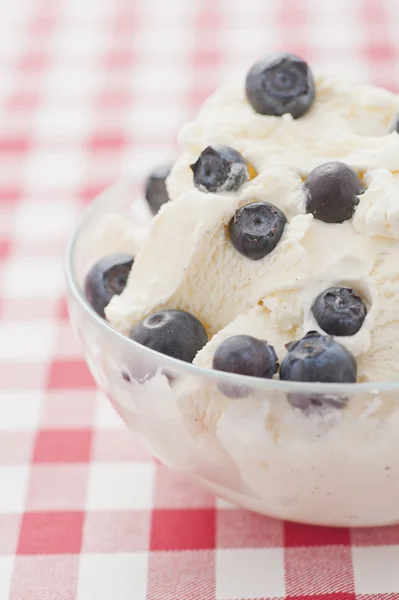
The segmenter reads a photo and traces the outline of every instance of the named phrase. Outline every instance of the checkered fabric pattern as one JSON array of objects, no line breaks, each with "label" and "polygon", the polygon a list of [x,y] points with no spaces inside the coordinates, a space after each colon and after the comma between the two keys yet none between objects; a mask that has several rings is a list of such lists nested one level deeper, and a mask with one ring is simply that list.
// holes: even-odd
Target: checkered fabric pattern
[{"label": "checkered fabric pattern", "polygon": [[307,57],[315,67],[323,67],[357,81],[370,80],[394,89],[399,76],[399,2],[395,0],[4,0],[0,16],[0,600],[253,600],[258,599],[393,600],[399,597],[399,526],[369,530],[328,529],[285,523],[245,512],[216,499],[153,460],[124,426],[93,384],[67,320],[61,257],[67,236],[85,204],[98,192],[122,175],[130,174],[139,185],[148,168],[174,155],[176,131],[220,81],[242,71],[259,56],[274,49],[288,49]]}]

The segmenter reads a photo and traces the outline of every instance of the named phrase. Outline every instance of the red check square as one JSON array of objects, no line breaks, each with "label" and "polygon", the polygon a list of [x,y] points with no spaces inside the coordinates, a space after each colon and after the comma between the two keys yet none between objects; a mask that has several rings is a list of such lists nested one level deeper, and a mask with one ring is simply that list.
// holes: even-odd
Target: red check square
[{"label": "red check square", "polygon": [[48,389],[55,389],[76,388],[83,387],[94,387],[95,385],[94,381],[86,365],[83,360],[59,360],[52,362],[50,369],[48,381]]},{"label": "red check square", "polygon": [[51,429],[39,431],[36,442],[33,460],[38,463],[41,462],[50,463],[57,462],[85,462],[89,461],[90,455],[92,434],[91,430],[66,430]]},{"label": "red check square", "polygon": [[57,317],[62,321],[67,321],[69,320],[69,316],[67,303],[66,298],[63,297],[59,302],[59,304],[57,312]]},{"label": "red check square", "polygon": [[5,136],[0,138],[0,153],[16,153],[20,154],[24,153],[28,151],[30,147],[30,142],[28,138],[24,137],[20,138],[16,137],[7,137]]},{"label": "red check square", "polygon": [[160,509],[153,510],[151,537],[150,547],[152,551],[167,550],[188,550],[211,549],[215,548],[215,510],[211,509],[191,509],[186,510]]},{"label": "red check square", "polygon": [[8,240],[0,240],[0,260],[2,260],[6,258],[9,252],[10,246],[10,241]]},{"label": "red check square", "polygon": [[285,547],[318,546],[341,545],[350,546],[350,533],[349,529],[343,528],[334,528],[306,525],[297,523],[287,522],[284,525]]},{"label": "red check square", "polygon": [[44,554],[68,554],[79,553],[81,549],[84,513],[79,511],[63,512],[47,512],[25,513],[22,520],[17,553],[21,555]]},{"label": "red check square", "polygon": [[[302,595],[294,595],[286,596],[284,600],[356,600],[360,600],[360,596],[355,594],[354,592],[337,592],[335,593],[316,594]],[[368,595],[367,600],[372,600],[372,597]],[[378,600],[384,600],[379,595]]]}]

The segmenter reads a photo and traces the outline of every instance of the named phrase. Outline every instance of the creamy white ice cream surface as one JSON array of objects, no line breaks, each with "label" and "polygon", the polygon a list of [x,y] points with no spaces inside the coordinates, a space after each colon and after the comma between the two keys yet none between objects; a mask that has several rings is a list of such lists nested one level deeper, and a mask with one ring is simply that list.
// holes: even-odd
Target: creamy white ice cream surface
[{"label": "creamy white ice cream surface", "polygon": [[[312,302],[324,290],[333,286],[352,287],[367,304],[367,317],[357,334],[338,338],[356,357],[359,382],[399,382],[399,135],[389,129],[399,110],[399,96],[372,86],[348,87],[323,75],[316,79],[316,99],[310,110],[301,118],[265,116],[255,113],[246,99],[244,88],[218,90],[206,103],[194,121],[184,126],[178,138],[182,153],[167,182],[171,201],[161,208],[139,250],[124,293],[113,298],[105,312],[112,326],[126,335],[137,322],[158,310],[175,308],[193,313],[206,327],[210,340],[193,361],[197,366],[211,368],[215,350],[223,340],[241,333],[264,339],[275,348],[280,364],[287,352],[285,345],[313,329],[322,332],[311,311]],[[224,396],[216,384],[181,380],[175,385],[173,397],[184,427],[191,439],[222,464],[238,467],[242,483],[233,489],[247,497],[246,507],[273,515],[309,522],[353,525],[389,522],[398,517],[399,485],[399,449],[399,414],[394,397],[390,403],[355,397],[346,410],[307,415],[291,408],[282,393],[275,391],[266,398],[255,393],[241,401]],[[343,161],[357,172],[365,188],[352,218],[340,224],[323,223],[307,213],[303,182],[314,167],[329,161]],[[282,237],[273,252],[254,262],[236,251],[230,240],[228,225],[238,208],[255,201],[269,202],[282,210],[288,219]],[[194,186],[190,166],[207,146],[220,144],[237,149],[258,173],[236,192],[205,193]],[[384,516],[371,514],[376,486],[384,498]],[[347,499],[346,490],[355,477],[359,482],[359,494]]]},{"label": "creamy white ice cream surface", "polygon": [[[107,310],[107,317],[115,328],[125,333],[138,321],[161,308],[176,308],[189,311],[203,321],[211,338],[226,327],[229,334],[251,333],[250,318],[238,318],[260,304],[264,307],[264,330],[275,329],[273,339],[280,361],[284,355],[284,344],[309,330],[320,330],[310,310],[313,301],[319,293],[331,286],[353,287],[364,298],[368,309],[367,318],[360,331],[353,336],[339,339],[357,357],[360,381],[396,380],[399,376],[399,366],[396,362],[399,341],[392,340],[392,329],[399,320],[399,305],[396,301],[396,266],[399,261],[399,134],[389,132],[391,124],[398,111],[399,101],[395,94],[372,86],[348,88],[326,77],[316,79],[316,99],[310,111],[299,119],[258,115],[249,105],[242,89],[217,91],[206,103],[195,120],[184,127],[179,137],[183,153],[173,169],[168,182],[172,202],[165,205],[154,220],[151,231],[136,260],[126,289],[122,295],[113,299]],[[306,214],[303,180],[313,167],[331,160],[344,161],[358,172],[365,186],[353,218],[341,224],[324,223]],[[289,222],[276,249],[260,261],[252,261],[236,251],[230,242],[227,226],[237,209],[253,201],[268,201],[283,210]],[[195,188],[190,167],[204,148],[211,144],[225,144],[239,150],[259,174],[234,193],[207,194]],[[204,363],[201,355],[215,348],[215,340],[195,360],[203,366],[211,366],[211,359]],[[390,361],[384,338],[393,344]]]}]

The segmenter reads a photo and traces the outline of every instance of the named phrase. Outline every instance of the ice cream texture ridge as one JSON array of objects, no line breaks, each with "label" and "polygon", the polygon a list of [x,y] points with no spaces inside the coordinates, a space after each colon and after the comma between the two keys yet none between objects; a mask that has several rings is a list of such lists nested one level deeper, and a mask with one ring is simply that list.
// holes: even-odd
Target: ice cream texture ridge
[{"label": "ice cream texture ridge", "polygon": [[[170,200],[156,215],[137,255],[125,291],[113,297],[105,312],[111,325],[126,335],[135,324],[154,312],[165,309],[180,309],[195,315],[205,326],[210,342],[195,355],[194,364],[210,368],[216,347],[230,336],[241,334],[259,336],[273,346],[281,363],[286,352],[285,345],[312,330],[323,332],[311,309],[314,299],[326,289],[339,286],[353,289],[361,296],[368,310],[362,327],[355,334],[336,338],[356,356],[359,381],[394,381],[399,379],[399,335],[398,271],[399,257],[399,135],[392,127],[399,110],[399,97],[392,92],[368,85],[349,87],[324,75],[315,78],[315,100],[307,113],[297,119],[288,113],[279,116],[256,113],[248,101],[243,86],[216,91],[206,102],[195,119],[183,127],[178,138],[182,153],[172,169],[167,182]],[[364,187],[351,218],[337,223],[325,222],[306,210],[306,178],[314,168],[332,161],[344,163],[355,171]],[[281,238],[274,249],[260,260],[251,260],[236,250],[229,239],[228,225],[239,209],[255,202],[269,203],[282,211],[287,219]],[[237,150],[251,167],[250,177],[237,189],[205,193],[194,184],[192,167],[203,150],[210,147],[227,146]]]}]

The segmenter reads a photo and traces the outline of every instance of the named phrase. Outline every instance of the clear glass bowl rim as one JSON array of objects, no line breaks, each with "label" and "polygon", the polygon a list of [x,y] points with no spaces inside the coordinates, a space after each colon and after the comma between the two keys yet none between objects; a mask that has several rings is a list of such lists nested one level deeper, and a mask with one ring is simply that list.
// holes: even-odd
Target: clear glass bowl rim
[{"label": "clear glass bowl rim", "polygon": [[[200,367],[159,353],[141,345],[114,329],[94,311],[86,299],[77,279],[73,266],[75,249],[80,236],[84,232],[86,223],[96,214],[96,210],[99,205],[104,206],[103,193],[90,202],[90,204],[84,212],[76,228],[72,231],[67,246],[64,264],[64,271],[68,291],[93,324],[105,333],[114,337],[115,341],[130,347],[132,352],[143,357],[152,358],[153,361],[162,359],[163,366],[172,370],[182,371],[189,375],[207,379],[211,381],[237,386],[249,386],[253,389],[261,390],[265,392],[278,391],[290,393],[337,395],[374,394],[381,392],[399,392],[399,382],[373,382],[348,384],[326,383],[294,382],[283,381],[274,379],[265,379],[228,373]],[[112,212],[111,205],[108,212]]]}]

